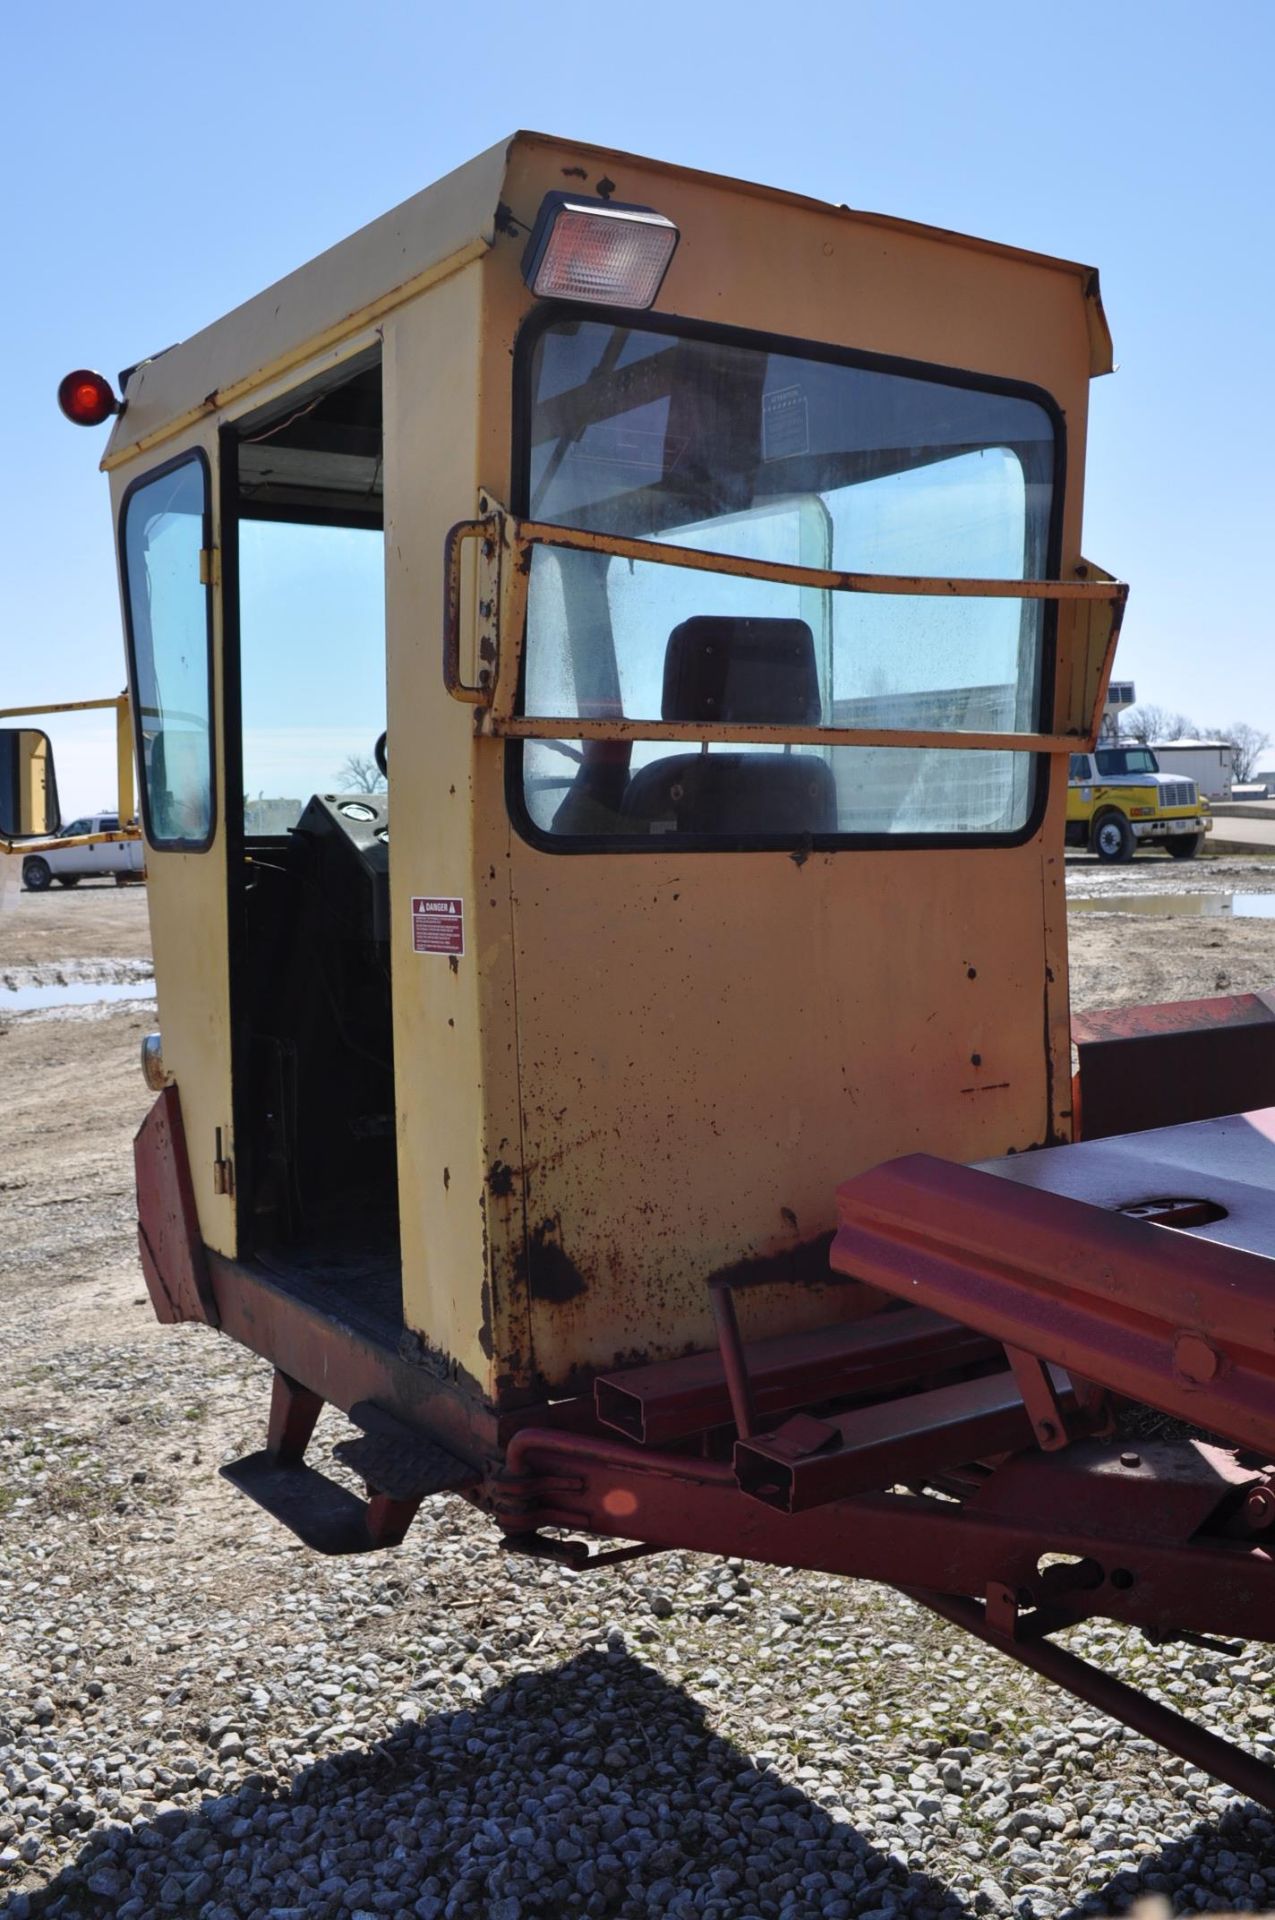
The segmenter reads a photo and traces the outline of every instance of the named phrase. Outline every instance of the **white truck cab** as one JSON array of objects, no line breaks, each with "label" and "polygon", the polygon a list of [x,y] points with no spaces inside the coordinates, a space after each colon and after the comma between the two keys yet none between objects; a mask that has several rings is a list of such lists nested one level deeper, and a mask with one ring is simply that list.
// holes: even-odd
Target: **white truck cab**
[{"label": "white truck cab", "polygon": [[[63,887],[74,887],[84,878],[112,877],[119,886],[145,877],[144,850],[140,836],[113,841],[103,841],[96,844],[46,848],[24,856],[22,866],[23,884],[28,891],[41,892],[48,890],[55,879]],[[78,818],[61,829],[64,838],[120,832],[120,821],[117,812],[105,812]]]}]

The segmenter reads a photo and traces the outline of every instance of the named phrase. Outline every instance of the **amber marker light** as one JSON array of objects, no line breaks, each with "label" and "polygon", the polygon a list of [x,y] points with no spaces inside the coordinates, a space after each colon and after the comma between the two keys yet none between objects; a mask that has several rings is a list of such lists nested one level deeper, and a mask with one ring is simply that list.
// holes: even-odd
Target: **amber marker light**
[{"label": "amber marker light", "polygon": [[121,404],[108,380],[102,375],[89,369],[77,369],[64,377],[58,388],[58,404],[65,417],[76,425],[88,427],[98,426],[121,410]]}]

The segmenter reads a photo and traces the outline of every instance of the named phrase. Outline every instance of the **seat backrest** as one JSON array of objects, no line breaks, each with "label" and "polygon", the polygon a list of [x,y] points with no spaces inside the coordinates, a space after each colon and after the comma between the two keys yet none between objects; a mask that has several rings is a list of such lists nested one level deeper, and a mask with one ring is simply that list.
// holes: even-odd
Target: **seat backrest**
[{"label": "seat backrest", "polygon": [[[626,820],[654,832],[677,832],[712,836],[832,833],[837,829],[836,783],[829,764],[816,754],[770,751],[680,752],[640,768],[626,787],[621,810]],[[664,720],[814,726],[822,716],[813,634],[803,620],[695,616],[672,630],[666,650],[661,712]]]},{"label": "seat backrest", "polygon": [[661,715],[667,721],[679,721],[818,725],[822,714],[813,634],[807,622],[799,619],[694,616],[673,629],[666,648]]}]

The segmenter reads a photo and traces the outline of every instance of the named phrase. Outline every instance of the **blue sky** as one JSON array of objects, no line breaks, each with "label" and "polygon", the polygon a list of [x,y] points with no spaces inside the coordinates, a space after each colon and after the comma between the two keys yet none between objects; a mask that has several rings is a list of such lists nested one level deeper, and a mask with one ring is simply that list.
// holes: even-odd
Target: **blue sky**
[{"label": "blue sky", "polygon": [[[802,9],[650,3],[624,12],[487,5],[479,13],[438,6],[229,0],[214,11],[120,4],[106,11],[77,1],[15,11],[7,22],[0,160],[7,297],[0,305],[8,399],[0,469],[0,703],[94,695],[122,685],[122,652],[106,484],[95,468],[104,434],[67,426],[53,402],[58,378],[75,364],[115,371],[189,333],[518,125],[541,127],[1077,258],[1100,266],[1120,371],[1094,385],[1085,550],[1133,586],[1119,670],[1145,698],[1209,724],[1243,717],[1275,734],[1266,564],[1275,514],[1275,383],[1268,364],[1275,299],[1272,228],[1275,8],[1249,0],[1218,8],[1072,0],[1065,6],[914,0],[808,0]],[[62,782],[70,807],[98,804],[91,753]]]}]

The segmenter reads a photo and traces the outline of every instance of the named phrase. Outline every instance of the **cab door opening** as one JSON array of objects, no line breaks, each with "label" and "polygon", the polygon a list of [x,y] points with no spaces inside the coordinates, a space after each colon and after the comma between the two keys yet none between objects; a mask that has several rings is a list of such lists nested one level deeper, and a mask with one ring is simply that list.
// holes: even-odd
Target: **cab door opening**
[{"label": "cab door opening", "polygon": [[381,373],[378,353],[343,367],[339,381],[304,386],[225,431],[228,686],[228,812],[241,854],[230,862],[239,1250],[293,1286],[337,1296],[359,1318],[401,1324],[389,931]]}]

